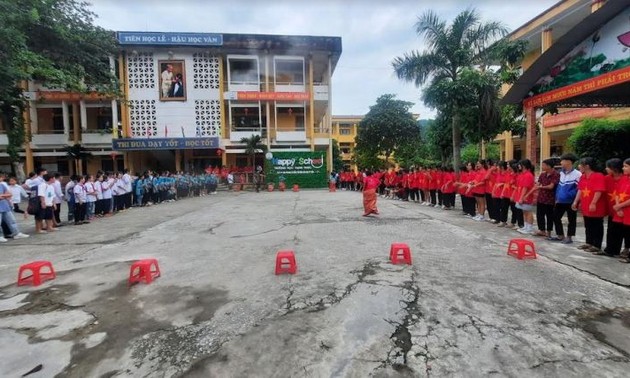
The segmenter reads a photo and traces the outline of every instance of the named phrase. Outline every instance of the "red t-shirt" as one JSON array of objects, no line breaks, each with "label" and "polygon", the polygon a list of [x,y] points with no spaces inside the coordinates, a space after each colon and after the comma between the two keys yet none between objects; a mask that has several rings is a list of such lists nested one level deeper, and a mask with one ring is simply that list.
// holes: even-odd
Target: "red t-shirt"
[{"label": "red t-shirt", "polygon": [[[582,175],[578,184],[578,189],[581,193],[580,204],[580,208],[584,216],[591,217],[605,217],[607,214],[608,206],[608,202],[606,198],[606,183],[605,176],[601,173],[593,172],[587,176],[586,174]],[[600,198],[597,202],[595,211],[591,212],[589,208],[594,196],[596,192],[601,192],[602,194]]]},{"label": "red t-shirt", "polygon": [[526,196],[525,195],[534,187],[535,183],[535,178],[532,172],[528,170],[524,170],[518,177],[516,182],[517,188],[517,194],[516,201],[524,204],[533,205],[534,203],[534,194],[533,192]]},{"label": "red t-shirt", "polygon": [[503,187],[501,195],[501,198],[507,198],[511,199],[514,191],[514,187],[516,178],[516,174],[508,171],[506,171],[503,175],[504,186]]},{"label": "red t-shirt", "polygon": [[[623,179],[620,180],[619,184],[619,193],[618,195],[619,199],[619,203],[622,203],[630,199],[630,176],[624,175]],[[623,215],[624,213],[623,221],[624,225],[630,226],[630,206],[623,207]]]},{"label": "red t-shirt", "polygon": [[609,214],[613,216],[613,221],[619,223],[623,223],[623,216],[619,216],[613,208],[617,203],[621,203],[630,198],[630,193],[624,193],[624,187],[628,180],[626,176],[621,176],[616,179],[611,175],[607,175],[605,178],[606,182],[606,186],[607,196],[609,207]]},{"label": "red t-shirt", "polygon": [[[476,185],[472,188],[471,193],[476,194],[485,194],[486,190],[486,179],[487,171],[483,169],[480,169],[473,174],[473,178],[472,181],[474,181],[473,185]],[[477,184],[482,183],[481,186]]]},{"label": "red t-shirt", "polygon": [[443,190],[442,188],[443,193],[450,194],[455,192],[455,184],[454,186],[455,178],[455,174],[452,172],[444,172],[442,177],[443,183]]},{"label": "red t-shirt", "polygon": [[364,184],[365,190],[369,190],[378,188],[380,182],[378,178],[374,177],[374,175],[373,175],[365,178],[365,186]]},{"label": "red t-shirt", "polygon": [[500,185],[505,183],[506,176],[503,173],[497,172],[495,174],[495,179],[494,184],[492,190],[492,198],[501,198],[502,196],[503,185]]},{"label": "red t-shirt", "polygon": [[494,170],[489,170],[486,173],[485,192],[490,194],[493,192],[495,181],[496,183],[497,177],[497,172]]}]

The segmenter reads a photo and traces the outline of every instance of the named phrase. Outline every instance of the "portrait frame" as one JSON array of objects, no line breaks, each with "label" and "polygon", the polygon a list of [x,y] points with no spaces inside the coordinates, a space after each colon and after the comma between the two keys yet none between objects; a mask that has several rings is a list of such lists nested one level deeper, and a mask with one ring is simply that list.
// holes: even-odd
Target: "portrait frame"
[{"label": "portrait frame", "polygon": [[[158,78],[159,86],[158,84],[159,100],[162,101],[187,101],[186,88],[185,60],[158,60]],[[182,79],[179,85],[175,85],[179,74]],[[171,68],[170,75],[167,74],[169,65]],[[171,81],[170,83],[167,81],[169,76]]]}]

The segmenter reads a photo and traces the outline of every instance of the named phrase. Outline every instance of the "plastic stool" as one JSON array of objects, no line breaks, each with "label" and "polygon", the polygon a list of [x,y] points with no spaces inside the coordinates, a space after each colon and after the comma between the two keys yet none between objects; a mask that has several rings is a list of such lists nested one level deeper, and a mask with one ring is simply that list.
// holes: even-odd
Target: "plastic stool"
[{"label": "plastic stool", "polygon": [[[23,285],[32,284],[32,286],[39,286],[43,282],[49,280],[55,279],[56,275],[51,262],[47,261],[36,261],[20,266],[18,274],[18,278],[17,285],[19,286]],[[31,271],[31,275],[23,278],[23,273],[26,271]],[[41,269],[44,268],[48,268],[49,272],[42,272]]]},{"label": "plastic stool", "polygon": [[508,254],[515,257],[520,260],[525,259],[536,259],[537,257],[535,246],[534,242],[530,240],[526,239],[512,239],[509,243],[508,250]]},{"label": "plastic stool", "polygon": [[[404,243],[392,243],[390,250],[390,259],[393,264],[405,263],[411,266],[412,261],[410,249],[408,245]],[[400,255],[402,251],[402,256]]]},{"label": "plastic stool", "polygon": [[[277,275],[285,273],[294,274],[296,273],[297,267],[294,252],[291,250],[286,250],[282,251],[279,251],[276,256],[276,261],[275,274]],[[286,264],[289,267],[285,267]]]},{"label": "plastic stool", "polygon": [[129,285],[139,282],[143,281],[148,284],[152,282],[156,278],[160,276],[160,272],[157,260],[155,259],[142,259],[144,260],[139,260],[133,263],[130,268]]},{"label": "plastic stool", "polygon": [[336,184],[331,182],[330,184],[329,182],[329,192],[336,192]]}]

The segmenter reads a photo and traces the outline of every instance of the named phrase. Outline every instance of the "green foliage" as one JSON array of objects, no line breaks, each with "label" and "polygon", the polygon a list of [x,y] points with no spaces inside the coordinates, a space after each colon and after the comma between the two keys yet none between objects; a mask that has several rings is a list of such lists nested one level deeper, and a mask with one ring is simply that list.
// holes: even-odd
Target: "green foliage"
[{"label": "green foliage", "polygon": [[[434,11],[428,11],[420,16],[415,28],[419,36],[423,37],[428,48],[425,52],[413,51],[393,60],[393,67],[399,79],[412,82],[419,86],[429,83],[424,93],[423,99],[426,104],[436,109],[441,113],[446,113],[452,124],[452,143],[454,166],[458,167],[460,163],[461,125],[460,118],[465,121],[467,126],[480,130],[479,126],[490,127],[497,126],[498,112],[492,107],[499,102],[492,96],[498,95],[498,87],[490,85],[501,80],[489,80],[491,76],[485,73],[473,73],[472,67],[480,64],[486,68],[491,55],[488,48],[496,41],[507,34],[507,29],[499,22],[482,22],[479,14],[473,9],[468,9],[457,15],[450,25],[438,17]],[[479,107],[477,118],[466,113],[460,114],[461,108]],[[475,88],[471,93],[470,88]]]},{"label": "green foliage", "polygon": [[65,151],[69,159],[74,160],[78,160],[82,161],[88,159],[92,157],[92,153],[90,152],[84,147],[78,143],[71,146],[64,147],[64,151]]},{"label": "green foliage", "polygon": [[[474,162],[478,161],[481,157],[480,148],[480,144],[467,144],[462,150],[462,162]],[[500,147],[497,143],[493,143],[485,145],[486,151],[486,159],[492,159],[496,161],[500,159]]]},{"label": "green foliage", "polygon": [[333,171],[338,172],[340,172],[344,167],[344,162],[342,158],[341,157],[341,153],[338,141],[334,139],[332,141],[333,167]]},{"label": "green foliage", "polygon": [[244,153],[251,157],[253,171],[251,172],[256,172],[255,161],[255,157],[257,153],[265,153],[267,150],[267,146],[262,143],[262,139],[260,135],[253,134],[249,137],[241,138],[240,143],[245,144]]},{"label": "green foliage", "polygon": [[386,94],[378,98],[375,105],[371,106],[369,111],[363,119],[360,124],[356,141],[356,149],[360,151],[362,158],[376,157],[383,156],[386,160],[404,144],[411,140],[417,139],[420,134],[420,129],[413,115],[410,110],[412,103],[395,99],[396,95]]},{"label": "green foliage", "polygon": [[581,157],[589,156],[594,158],[601,164],[611,158],[618,158],[625,159],[630,157],[630,119],[616,121],[605,119],[585,119],[574,131],[568,141],[570,145],[576,154]]},{"label": "green foliage", "polygon": [[452,121],[446,117],[443,113],[440,113],[437,118],[428,125],[426,136],[426,142],[428,150],[428,155],[424,158],[434,161],[438,161],[444,164],[448,163],[452,155]]},{"label": "green foliage", "polygon": [[[88,3],[78,0],[0,0],[0,61],[2,65],[0,72],[0,108],[9,130],[9,154],[12,161],[19,161],[19,152],[24,141],[23,131],[13,130],[22,127],[22,123],[14,120],[16,112],[19,116],[24,105],[20,83],[24,81],[37,81],[46,87],[78,92],[95,91],[106,94],[118,95],[119,85],[109,65],[109,57],[116,55],[117,44],[113,33],[93,25],[95,15],[88,8]],[[19,111],[9,109],[17,107]]]},{"label": "green foliage", "polygon": [[384,159],[380,157],[378,151],[368,146],[357,146],[354,151],[352,160],[356,164],[359,169],[368,169],[373,170],[387,167],[388,165]]}]

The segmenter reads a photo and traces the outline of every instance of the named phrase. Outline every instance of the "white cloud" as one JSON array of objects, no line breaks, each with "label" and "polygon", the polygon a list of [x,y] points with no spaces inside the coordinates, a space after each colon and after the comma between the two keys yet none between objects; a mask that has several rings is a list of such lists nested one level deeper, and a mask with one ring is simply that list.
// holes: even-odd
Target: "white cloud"
[{"label": "white cloud", "polygon": [[[423,50],[422,41],[415,35],[414,24],[420,14],[431,8],[444,18],[450,19],[470,5],[466,2],[454,0],[431,1],[425,0],[258,0],[166,0],[92,0],[94,12],[99,16],[95,23],[112,30],[280,34],[342,36],[343,53],[333,77],[333,114],[364,114],[380,95],[387,93],[397,94],[398,98],[415,103],[412,111],[424,117],[435,114],[421,103],[420,90],[411,84],[399,81],[394,75],[391,66],[392,59],[414,49]],[[558,0],[520,0],[516,1],[486,0],[469,3],[475,6],[484,19],[502,21],[511,29],[516,28],[554,4]]]}]

